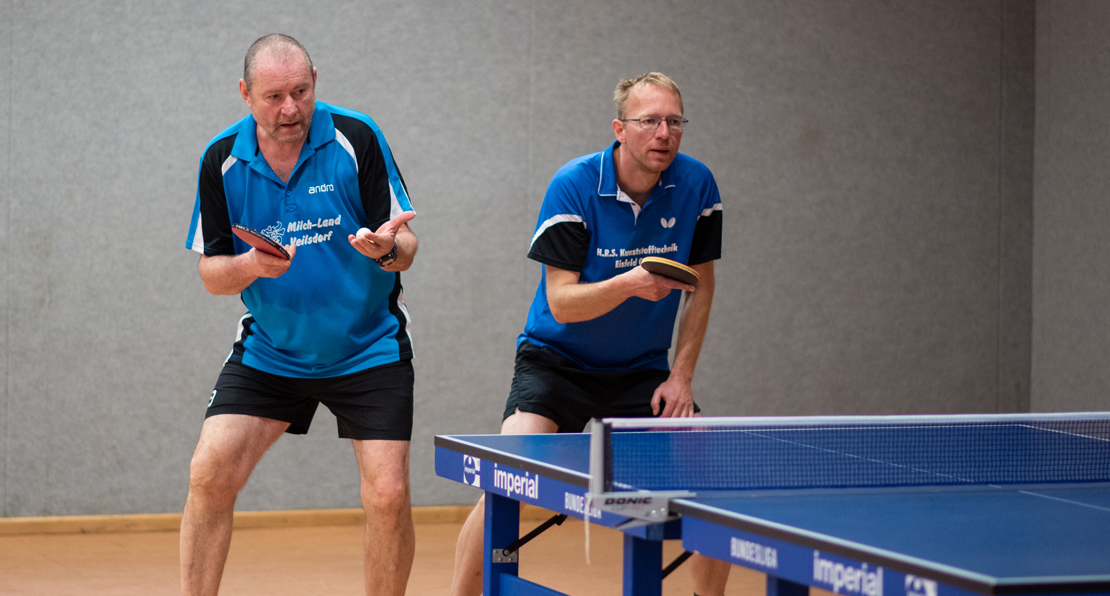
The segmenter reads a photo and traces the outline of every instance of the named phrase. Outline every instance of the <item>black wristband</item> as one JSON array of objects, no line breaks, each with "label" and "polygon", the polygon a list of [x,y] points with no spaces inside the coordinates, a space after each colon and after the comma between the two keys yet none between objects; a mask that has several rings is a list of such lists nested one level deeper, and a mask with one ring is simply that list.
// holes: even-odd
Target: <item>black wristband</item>
[{"label": "black wristband", "polygon": [[386,254],[381,257],[374,259],[374,260],[380,267],[384,267],[390,265],[396,260],[398,252],[396,242],[390,251]]}]

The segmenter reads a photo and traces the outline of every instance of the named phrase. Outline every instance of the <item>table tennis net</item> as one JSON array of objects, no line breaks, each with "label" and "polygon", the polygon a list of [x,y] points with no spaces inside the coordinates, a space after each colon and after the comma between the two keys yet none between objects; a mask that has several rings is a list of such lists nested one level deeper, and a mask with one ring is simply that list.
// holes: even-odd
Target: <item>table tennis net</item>
[{"label": "table tennis net", "polygon": [[611,479],[620,488],[646,489],[727,490],[993,484],[1021,484],[1110,482],[1110,415],[1101,419],[1035,419],[1027,417],[963,420],[958,417],[934,417],[933,422],[898,416],[899,422],[839,421],[834,417],[824,418],[822,424],[788,422],[774,423],[744,424],[740,418],[735,425],[693,426],[632,430],[613,429],[611,436]]}]

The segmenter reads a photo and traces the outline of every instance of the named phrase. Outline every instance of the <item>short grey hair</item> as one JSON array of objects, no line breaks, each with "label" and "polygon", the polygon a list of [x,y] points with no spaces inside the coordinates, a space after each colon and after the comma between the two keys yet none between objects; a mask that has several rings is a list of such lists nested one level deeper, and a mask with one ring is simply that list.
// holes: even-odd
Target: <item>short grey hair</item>
[{"label": "short grey hair", "polygon": [[613,98],[617,106],[617,113],[618,119],[623,119],[626,113],[626,103],[631,90],[640,83],[649,84],[672,92],[678,97],[682,110],[682,100],[681,93],[676,83],[664,74],[657,72],[649,72],[634,78],[621,80],[616,87]]},{"label": "short grey hair", "polygon": [[244,60],[244,67],[243,78],[249,94],[255,72],[255,65],[257,57],[261,52],[272,48],[286,51],[297,50],[304,56],[310,73],[313,69],[313,63],[305,47],[293,37],[284,34],[277,33],[266,35],[258,39],[249,47]]}]

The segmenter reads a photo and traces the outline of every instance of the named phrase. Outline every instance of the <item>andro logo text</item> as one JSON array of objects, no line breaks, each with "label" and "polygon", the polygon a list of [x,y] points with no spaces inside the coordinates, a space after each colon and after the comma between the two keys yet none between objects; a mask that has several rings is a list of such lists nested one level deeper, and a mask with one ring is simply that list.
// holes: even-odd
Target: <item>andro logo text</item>
[{"label": "andro logo text", "polygon": [[813,578],[815,582],[831,586],[831,591],[839,594],[842,590],[846,593],[862,594],[866,596],[883,596],[883,569],[877,566],[872,572],[866,563],[861,564],[860,568],[851,567],[826,559],[821,559],[819,551],[814,551],[813,568]]},{"label": "andro logo text", "polygon": [[523,476],[502,470],[495,467],[494,472],[494,487],[504,490],[507,496],[511,497],[515,493],[534,499],[538,498],[538,476],[530,476],[527,472]]},{"label": "andro logo text", "polygon": [[730,555],[734,558],[763,567],[773,569],[777,569],[777,549],[734,537],[730,539]]},{"label": "andro logo text", "polygon": [[324,192],[335,191],[335,188],[333,184],[320,184],[322,185],[313,186],[309,187],[308,194],[322,193]]}]

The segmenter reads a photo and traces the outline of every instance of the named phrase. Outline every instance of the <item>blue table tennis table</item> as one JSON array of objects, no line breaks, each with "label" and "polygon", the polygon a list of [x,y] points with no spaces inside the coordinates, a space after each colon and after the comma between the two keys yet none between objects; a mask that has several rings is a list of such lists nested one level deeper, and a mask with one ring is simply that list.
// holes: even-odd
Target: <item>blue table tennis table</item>
[{"label": "blue table tennis table", "polygon": [[[486,490],[484,595],[560,594],[518,577],[519,501],[624,532],[624,595],[658,595],[663,580],[662,540],[681,539],[684,549],[766,573],[768,596],[801,596],[810,586],[849,596],[952,596],[1028,594],[1110,594],[1110,413],[1055,415],[932,416],[727,419],[702,427],[685,427],[681,421],[654,421],[655,428],[623,431],[610,425],[642,425],[644,421],[610,420],[603,434],[436,436],[437,475]],[[667,517],[654,524],[600,507],[602,495],[666,496],[668,491],[689,491],[675,498],[655,499]]]}]

